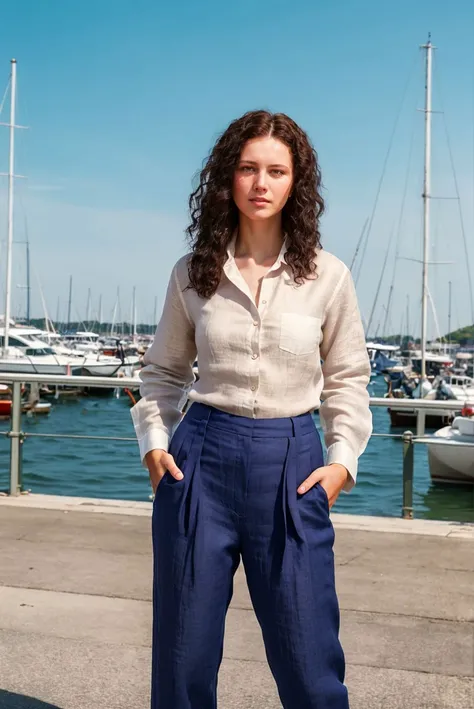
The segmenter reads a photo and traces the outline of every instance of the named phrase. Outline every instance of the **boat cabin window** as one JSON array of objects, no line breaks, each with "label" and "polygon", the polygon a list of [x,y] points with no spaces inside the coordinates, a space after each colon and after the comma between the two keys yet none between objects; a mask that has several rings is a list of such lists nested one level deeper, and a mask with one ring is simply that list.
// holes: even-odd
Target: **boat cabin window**
[{"label": "boat cabin window", "polygon": [[[25,348],[25,343],[12,336],[9,336],[8,341],[9,339],[9,345],[10,347],[14,347]],[[4,347],[4,336],[0,336],[0,347]]]},{"label": "boat cabin window", "polygon": [[43,348],[27,348],[26,351],[26,355],[29,356],[44,356],[54,354],[54,352],[51,348],[47,347]]}]

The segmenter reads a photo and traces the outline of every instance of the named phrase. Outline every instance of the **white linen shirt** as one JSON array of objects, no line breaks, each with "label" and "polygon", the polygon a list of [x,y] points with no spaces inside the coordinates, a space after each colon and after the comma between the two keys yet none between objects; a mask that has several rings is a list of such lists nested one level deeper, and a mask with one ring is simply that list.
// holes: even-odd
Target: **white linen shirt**
[{"label": "white linen shirt", "polygon": [[[258,306],[234,259],[235,240],[229,247],[220,285],[212,298],[204,299],[188,286],[188,255],[179,260],[172,271],[162,314],[153,342],[144,357],[144,366],[140,373],[142,398],[131,410],[142,460],[151,449],[168,449],[170,438],[183,416],[182,409],[187,398],[230,413],[253,418],[291,417],[318,409],[327,449],[327,463],[341,463],[351,474],[344,488],[348,492],[356,481],[358,458],[364,450],[373,428],[367,387],[370,377],[370,365],[354,285],[348,268],[336,257],[321,249],[315,251],[316,274],[299,285],[294,282],[292,272],[284,257],[286,250],[285,243],[276,261],[263,278]],[[196,382],[192,369],[197,356],[200,378]]]}]

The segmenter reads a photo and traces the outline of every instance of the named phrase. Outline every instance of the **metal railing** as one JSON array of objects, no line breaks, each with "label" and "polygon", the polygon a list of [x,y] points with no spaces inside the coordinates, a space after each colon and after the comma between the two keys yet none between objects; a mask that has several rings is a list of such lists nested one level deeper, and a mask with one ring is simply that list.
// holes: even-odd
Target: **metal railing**
[{"label": "metal railing", "polygon": [[[40,384],[84,388],[82,387],[122,389],[136,388],[139,383],[136,379],[124,377],[104,377],[26,374],[0,373],[0,382],[12,385],[12,402],[10,430],[0,434],[10,438],[10,479],[9,494],[13,496],[21,494],[21,450],[23,442],[29,437],[84,439],[108,441],[135,441],[134,437],[122,437],[66,434],[26,433],[21,429],[21,390],[22,384]],[[373,397],[369,399],[371,407],[380,407],[417,412],[417,432],[406,431],[402,434],[373,433],[372,437],[396,438],[403,441],[403,491],[402,518],[413,519],[414,443],[426,443],[430,437],[425,435],[426,411],[433,411],[441,415],[453,412],[459,412],[463,406],[463,401],[429,401],[425,400]]]},{"label": "metal railing", "polygon": [[409,430],[401,434],[387,434],[373,433],[371,437],[384,437],[397,438],[403,441],[403,464],[402,469],[403,484],[402,518],[407,519],[413,519],[414,514],[413,503],[414,462],[415,464],[414,445],[418,443],[426,444],[433,436],[426,436],[425,433],[427,412],[435,413],[441,416],[460,412],[464,406],[464,402],[457,400],[440,401],[436,400],[371,397],[370,402],[371,407],[382,407],[400,411],[413,411],[416,415],[416,434]]},{"label": "metal railing", "polygon": [[52,375],[0,373],[0,382],[11,385],[12,393],[11,420],[10,430],[3,434],[10,438],[10,476],[9,495],[18,496],[21,492],[22,483],[21,476],[21,447],[27,437],[80,438],[106,440],[125,440],[133,441],[136,439],[122,437],[62,434],[28,434],[21,430],[22,384],[41,384],[82,388],[87,387],[95,388],[124,389],[137,387],[137,379],[122,377],[105,377]]}]

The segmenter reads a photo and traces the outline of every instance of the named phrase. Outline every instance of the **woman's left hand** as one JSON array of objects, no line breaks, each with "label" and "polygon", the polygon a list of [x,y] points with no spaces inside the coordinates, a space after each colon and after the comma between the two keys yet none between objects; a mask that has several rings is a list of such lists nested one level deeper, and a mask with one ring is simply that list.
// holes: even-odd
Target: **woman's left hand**
[{"label": "woman's left hand", "polygon": [[313,487],[316,483],[320,483],[327,495],[329,503],[329,509],[333,506],[347,481],[349,473],[345,467],[338,463],[334,463],[329,465],[321,467],[312,472],[310,476],[298,487],[298,493],[303,494]]}]

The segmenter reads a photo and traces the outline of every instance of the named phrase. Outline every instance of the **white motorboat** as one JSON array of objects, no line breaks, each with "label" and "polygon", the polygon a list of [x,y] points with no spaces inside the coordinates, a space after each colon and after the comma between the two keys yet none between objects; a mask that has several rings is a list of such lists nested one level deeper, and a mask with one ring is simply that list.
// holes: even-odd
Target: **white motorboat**
[{"label": "white motorboat", "polygon": [[82,358],[81,373],[85,375],[95,376],[110,377],[114,376],[119,371],[122,366],[122,361],[116,358],[99,355],[95,356],[86,356]]},{"label": "white motorboat", "polygon": [[[8,339],[9,343],[8,352],[0,356],[0,372],[59,375],[71,374],[76,375],[102,376],[107,377],[115,375],[122,366],[122,359],[106,356],[99,353],[93,354],[70,350],[60,345],[51,346],[39,338],[43,336],[42,331],[27,327],[23,328],[12,326],[10,330]],[[0,326],[0,349],[4,344],[4,329]]]},{"label": "white motorboat", "polygon": [[467,483],[474,484],[474,413],[472,409],[465,409],[473,414],[468,416],[456,416],[451,425],[440,429],[433,436],[425,437],[420,440],[427,445],[428,453],[430,474],[433,481],[447,483]]},{"label": "white motorboat", "polygon": [[76,350],[85,353],[98,353],[100,348],[99,341],[99,336],[97,333],[85,331],[79,331],[72,333],[67,333],[62,337],[63,343],[65,346],[72,350]]},{"label": "white motorboat", "polygon": [[8,340],[8,349],[4,349],[4,328],[0,327],[0,349],[3,350],[0,359],[0,372],[9,373],[20,373],[50,375],[67,375],[70,362],[68,358],[60,354],[56,354],[54,350],[45,343],[35,338],[29,330],[23,336],[22,329],[11,328]]},{"label": "white motorboat", "polygon": [[474,400],[474,378],[465,375],[453,374],[446,374],[442,376],[444,388],[449,397],[453,399],[457,399],[462,401],[467,399]]}]

